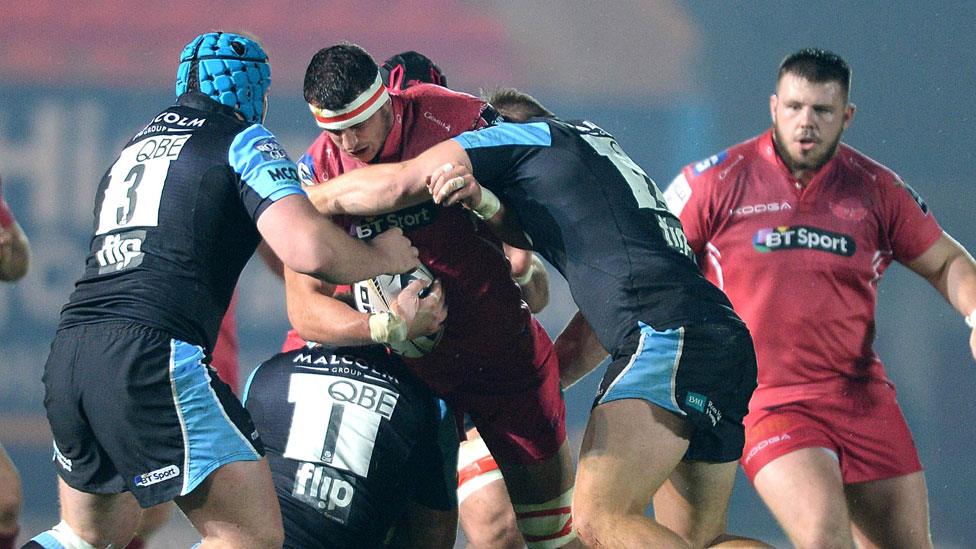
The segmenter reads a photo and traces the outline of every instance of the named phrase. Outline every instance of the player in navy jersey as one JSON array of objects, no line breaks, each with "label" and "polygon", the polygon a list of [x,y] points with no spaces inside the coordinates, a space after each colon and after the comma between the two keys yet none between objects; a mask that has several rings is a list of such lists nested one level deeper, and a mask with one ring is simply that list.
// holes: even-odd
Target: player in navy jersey
[{"label": "player in navy jersey", "polygon": [[297,167],[262,123],[271,76],[266,56],[258,41],[236,34],[217,32],[200,35],[184,48],[177,77],[178,102],[159,113],[127,144],[102,179],[96,194],[94,231],[84,273],[67,303],[44,371],[45,405],[54,437],[54,461],[58,470],[62,522],[28,542],[34,548],[126,546],[142,508],[174,499],[203,537],[202,546],[280,547],[283,534],[271,478],[259,438],[248,415],[228,387],[213,375],[208,364],[216,332],[240,273],[262,236],[288,267],[336,282],[349,282],[385,272],[403,272],[417,265],[417,251],[399,234],[366,244],[347,236],[316,212],[299,186]]},{"label": "player in navy jersey", "polygon": [[[564,275],[580,311],[566,335],[575,337],[581,356],[602,357],[608,349],[612,360],[599,390],[583,442],[573,503],[574,522],[584,543],[600,547],[699,546],[742,542],[725,535],[727,507],[743,442],[742,420],[756,382],[755,357],[749,333],[722,292],[701,276],[677,220],[667,208],[658,188],[606,132],[588,121],[560,122],[529,96],[522,97],[544,117],[465,133],[431,149],[410,162],[364,169],[337,178],[315,198],[339,211],[352,204],[379,209],[389,207],[376,191],[380,188],[400,188],[400,204],[429,199],[447,205],[464,203],[490,222],[508,242],[535,249]],[[643,515],[653,496],[655,520]]]},{"label": "player in navy jersey", "polygon": [[313,345],[276,355],[255,369],[248,382],[243,401],[263,439],[284,519],[285,547],[300,549],[380,547],[389,537],[396,547],[453,547],[455,535],[456,503],[453,468],[456,459],[457,435],[452,418],[439,405],[440,401],[393,356],[380,346],[335,348]]}]

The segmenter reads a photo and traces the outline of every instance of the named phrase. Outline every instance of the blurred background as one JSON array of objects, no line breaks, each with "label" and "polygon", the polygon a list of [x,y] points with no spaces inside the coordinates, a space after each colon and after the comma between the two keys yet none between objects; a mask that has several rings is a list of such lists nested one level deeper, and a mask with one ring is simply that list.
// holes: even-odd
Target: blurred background
[{"label": "blurred background", "polygon": [[[763,2],[677,2],[666,0],[566,1],[434,0],[322,2],[228,0],[151,2],[94,0],[67,7],[60,1],[7,2],[0,25],[0,165],[4,194],[35,249],[33,271],[17,284],[0,286],[0,438],[22,473],[25,495],[23,540],[58,521],[50,436],[43,414],[41,372],[61,308],[82,270],[97,182],[122,145],[171,100],[180,48],[198,33],[213,30],[247,30],[263,40],[271,58],[274,81],[267,124],[296,159],[318,132],[300,95],[304,68],[317,49],[345,40],[361,44],[379,60],[410,48],[429,55],[446,72],[451,88],[471,92],[506,84],[528,91],[564,118],[589,118],[609,130],[663,189],[682,166],[761,132],[769,125],[768,102],[780,59],[801,47],[826,47],[845,57],[854,70],[852,97],[859,110],[843,140],[896,171],[925,198],[944,227],[970,250],[976,250],[970,166],[976,142],[973,102],[976,85],[976,2],[894,0],[841,3],[822,0]],[[962,319],[922,280],[896,265],[881,283],[877,348],[897,386],[927,474],[936,547],[972,547],[976,542],[976,472],[969,461],[974,449],[976,371]],[[254,260],[241,279],[238,313],[242,376],[278,349],[287,326],[281,284]],[[784,537],[741,474],[731,504],[731,530],[786,546]],[[566,393],[574,442],[578,442],[600,371]],[[576,308],[554,273],[554,295],[541,320],[555,336]],[[151,547],[187,547],[197,538],[184,520],[176,517]]]}]

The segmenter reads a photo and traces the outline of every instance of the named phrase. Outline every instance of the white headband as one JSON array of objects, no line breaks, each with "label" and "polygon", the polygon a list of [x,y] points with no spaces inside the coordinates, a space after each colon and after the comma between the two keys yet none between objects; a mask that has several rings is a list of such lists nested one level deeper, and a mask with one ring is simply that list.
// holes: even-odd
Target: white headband
[{"label": "white headband", "polygon": [[381,108],[389,99],[389,95],[378,72],[373,84],[347,105],[340,110],[333,110],[318,108],[313,105],[309,104],[310,109],[314,116],[319,127],[328,130],[342,130],[363,122]]}]

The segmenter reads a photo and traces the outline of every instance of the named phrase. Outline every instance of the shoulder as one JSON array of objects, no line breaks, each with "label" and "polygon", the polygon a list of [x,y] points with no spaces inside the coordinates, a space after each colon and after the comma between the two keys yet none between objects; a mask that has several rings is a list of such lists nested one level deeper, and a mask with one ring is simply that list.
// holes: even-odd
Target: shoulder
[{"label": "shoulder", "polygon": [[929,214],[929,209],[924,199],[893,170],[847,144],[841,143],[838,152],[839,159],[847,177],[853,177],[858,184],[873,189],[876,194],[886,200],[899,200],[910,199],[915,202],[924,214]]},{"label": "shoulder", "polygon": [[849,175],[860,179],[866,184],[884,187],[896,184],[901,179],[894,171],[847,144],[841,143],[838,148],[838,158],[843,168]]},{"label": "shoulder", "polygon": [[340,150],[324,130],[309,146],[306,151],[298,160],[299,177],[304,185],[314,185],[325,181],[339,174]]},{"label": "shoulder", "polygon": [[761,142],[764,136],[758,136],[734,145],[708,157],[689,164],[682,169],[682,175],[692,184],[709,184],[718,179],[727,179],[741,171],[745,170],[749,164],[756,161],[760,156]]},{"label": "shoulder", "polygon": [[411,114],[418,124],[428,124],[434,126],[438,126],[452,134],[456,134],[478,127],[483,111],[488,107],[484,101],[472,95],[431,84],[419,84],[392,96],[403,101],[404,112]]}]

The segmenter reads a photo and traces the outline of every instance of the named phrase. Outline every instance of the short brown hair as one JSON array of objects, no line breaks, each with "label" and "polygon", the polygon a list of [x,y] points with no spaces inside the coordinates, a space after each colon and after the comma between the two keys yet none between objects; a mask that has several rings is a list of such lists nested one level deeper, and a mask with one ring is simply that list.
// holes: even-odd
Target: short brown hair
[{"label": "short brown hair", "polygon": [[555,118],[555,115],[531,95],[509,87],[501,87],[482,94],[482,98],[490,104],[500,114],[507,120],[515,122],[521,122],[535,117],[548,118]]}]

